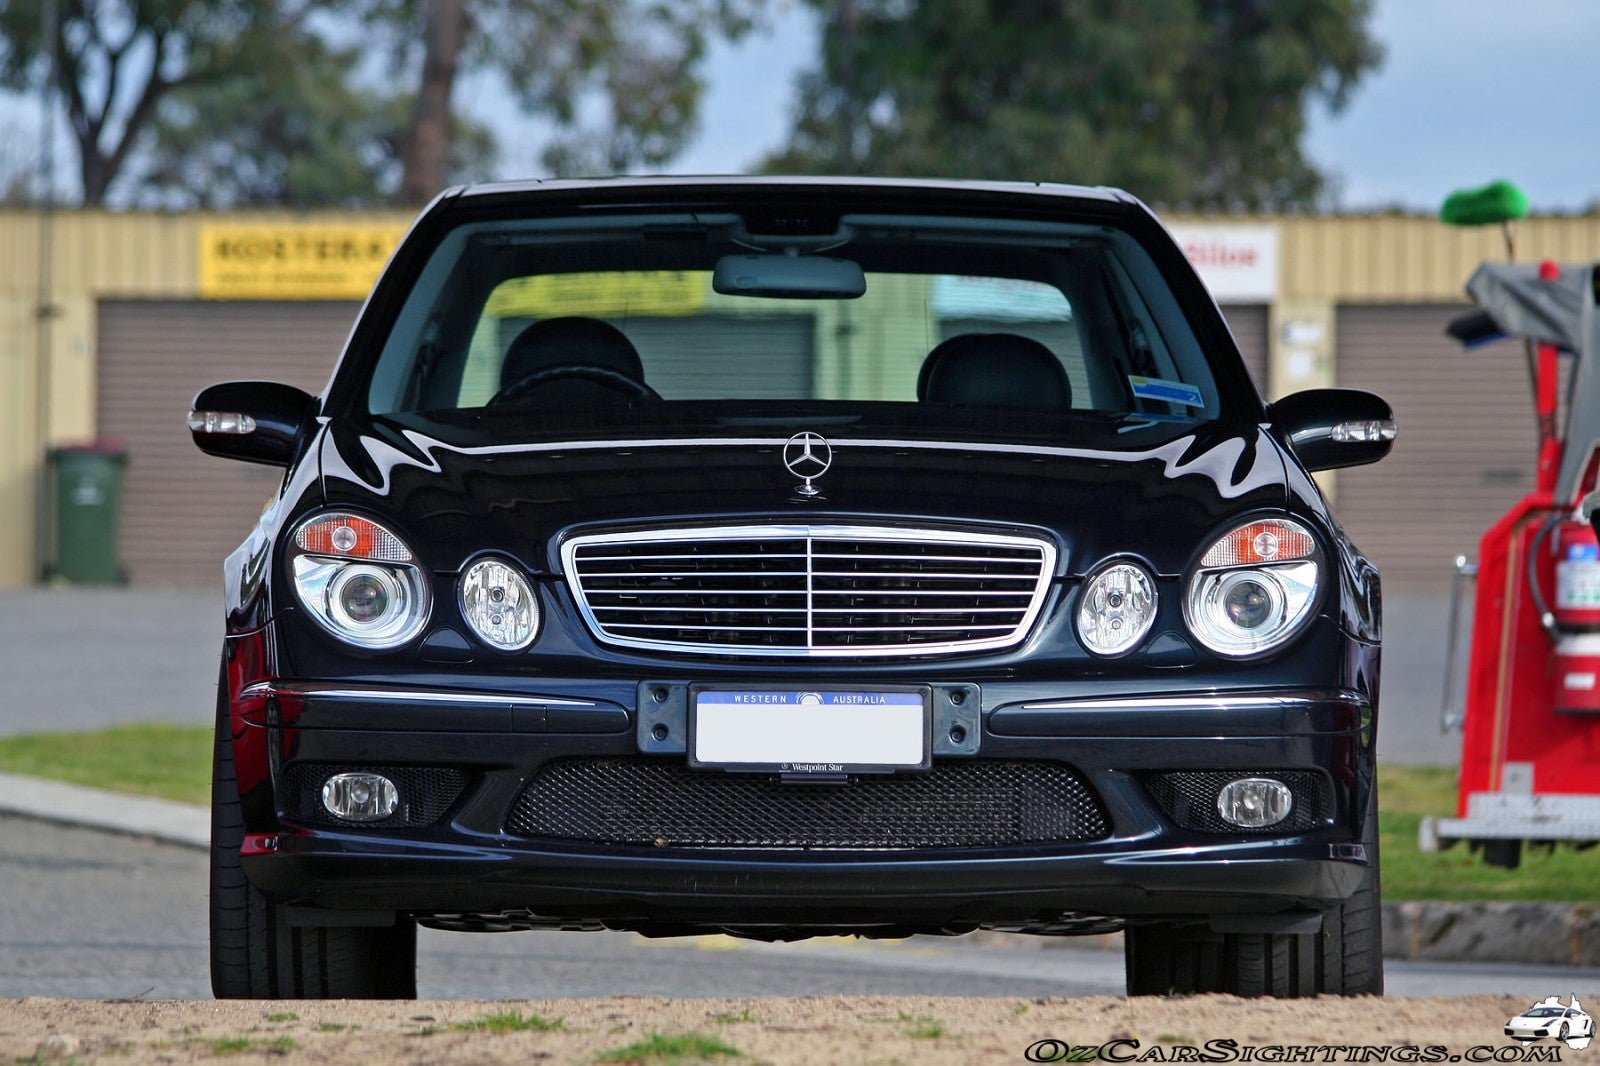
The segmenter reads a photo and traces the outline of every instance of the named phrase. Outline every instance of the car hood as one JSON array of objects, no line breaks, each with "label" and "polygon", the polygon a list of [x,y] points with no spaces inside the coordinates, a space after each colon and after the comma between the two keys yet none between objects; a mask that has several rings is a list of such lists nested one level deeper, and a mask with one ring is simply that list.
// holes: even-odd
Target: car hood
[{"label": "car hood", "polygon": [[460,447],[390,423],[325,428],[320,454],[325,501],[390,518],[433,570],[456,570],[467,557],[489,549],[509,554],[534,571],[556,572],[561,537],[581,528],[747,520],[821,524],[840,521],[927,522],[1032,527],[1050,532],[1062,548],[1062,573],[1081,576],[1109,555],[1134,555],[1162,574],[1181,574],[1230,519],[1245,512],[1286,507],[1286,461],[1276,442],[1257,426],[1242,435],[1213,426],[1143,450],[853,439],[842,433],[832,440],[832,466],[814,482],[819,493],[807,497],[783,460],[785,437],[706,438]]}]

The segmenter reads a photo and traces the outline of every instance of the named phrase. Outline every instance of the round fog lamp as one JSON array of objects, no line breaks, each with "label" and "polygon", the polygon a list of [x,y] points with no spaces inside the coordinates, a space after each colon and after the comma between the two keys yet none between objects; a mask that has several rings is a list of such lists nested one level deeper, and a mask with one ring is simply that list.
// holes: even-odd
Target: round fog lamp
[{"label": "round fog lamp", "polygon": [[1287,818],[1293,806],[1293,795],[1289,787],[1280,781],[1268,778],[1253,777],[1233,780],[1221,788],[1217,802],[1217,809],[1222,819],[1229,824],[1240,828],[1259,829],[1275,825]]},{"label": "round fog lamp", "polygon": [[520,650],[530,645],[539,631],[540,613],[535,595],[527,580],[515,565],[503,559],[490,557],[477,560],[464,571],[459,588],[463,616],[475,634],[492,647],[506,651]]},{"label": "round fog lamp", "polygon": [[364,822],[378,821],[392,816],[398,808],[399,800],[397,788],[389,779],[381,775],[368,773],[341,773],[328,778],[322,789],[322,803],[330,814],[347,821]]},{"label": "round fog lamp", "polygon": [[1116,563],[1100,570],[1088,579],[1081,594],[1077,612],[1077,629],[1080,640],[1089,651],[1100,656],[1120,656],[1136,647],[1149,631],[1155,619],[1157,596],[1153,580],[1142,567],[1129,563]]}]

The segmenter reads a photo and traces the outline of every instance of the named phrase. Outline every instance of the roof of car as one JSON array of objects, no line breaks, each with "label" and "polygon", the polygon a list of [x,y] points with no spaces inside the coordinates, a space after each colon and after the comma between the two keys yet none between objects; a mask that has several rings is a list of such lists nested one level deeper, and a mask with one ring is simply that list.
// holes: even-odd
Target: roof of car
[{"label": "roof of car", "polygon": [[1049,182],[962,181],[935,179],[831,176],[719,175],[693,176],[623,176],[577,179],[551,179],[482,183],[448,189],[443,196],[468,198],[579,191],[662,190],[680,191],[695,188],[760,189],[811,188],[1004,194],[1049,195],[1111,203],[1128,203],[1134,199],[1120,190]]}]

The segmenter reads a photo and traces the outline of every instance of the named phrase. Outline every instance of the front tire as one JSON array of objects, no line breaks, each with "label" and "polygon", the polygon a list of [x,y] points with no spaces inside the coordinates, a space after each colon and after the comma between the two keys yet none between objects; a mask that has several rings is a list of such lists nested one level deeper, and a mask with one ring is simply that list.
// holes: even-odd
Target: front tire
[{"label": "front tire", "polygon": [[1225,993],[1248,997],[1300,998],[1320,995],[1383,995],[1383,966],[1376,785],[1362,835],[1369,861],[1361,886],[1347,899],[1325,914],[1320,934],[1219,934],[1200,924],[1162,923],[1129,927],[1125,933],[1126,988],[1129,995]]},{"label": "front tire", "polygon": [[284,918],[281,907],[248,884],[239,855],[245,828],[236,781],[225,670],[219,681],[217,725],[213,759],[212,838],[210,853],[210,963],[212,990],[216,998],[271,999],[414,999],[415,993],[416,924],[404,917],[388,928],[328,928],[291,925]]}]

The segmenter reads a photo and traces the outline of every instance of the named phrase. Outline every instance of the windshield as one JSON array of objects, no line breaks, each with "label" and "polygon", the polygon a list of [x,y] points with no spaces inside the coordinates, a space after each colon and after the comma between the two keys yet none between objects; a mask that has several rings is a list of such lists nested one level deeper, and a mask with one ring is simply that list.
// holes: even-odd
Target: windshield
[{"label": "windshield", "polygon": [[367,396],[369,412],[460,441],[596,439],[844,425],[867,435],[1039,441],[1112,433],[1145,443],[1218,415],[1221,405],[1208,364],[1175,300],[1147,253],[1130,236],[1099,226],[975,218],[843,215],[819,233],[770,235],[782,223],[727,214],[672,213],[470,223],[443,238],[413,287],[374,368]]}]

